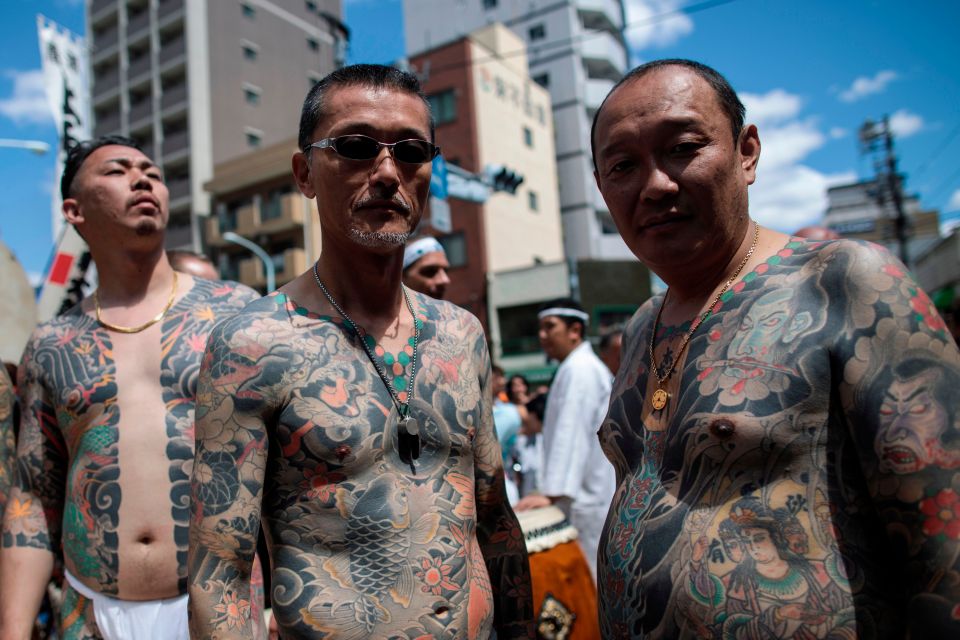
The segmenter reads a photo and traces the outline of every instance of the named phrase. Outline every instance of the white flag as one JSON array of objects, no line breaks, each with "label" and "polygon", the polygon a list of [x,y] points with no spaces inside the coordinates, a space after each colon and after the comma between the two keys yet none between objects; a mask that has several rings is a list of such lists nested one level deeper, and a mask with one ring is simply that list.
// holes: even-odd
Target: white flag
[{"label": "white flag", "polygon": [[54,242],[59,238],[63,222],[59,190],[59,185],[67,150],[76,143],[92,137],[89,82],[88,77],[88,56],[84,39],[38,14],[38,31],[44,81],[48,99],[59,134],[57,157],[55,191],[52,206],[52,228]]},{"label": "white flag", "polygon": [[38,14],[38,33],[46,92],[59,133],[59,140],[56,163],[56,179],[52,195],[52,211],[51,226],[55,248],[48,265],[37,305],[37,314],[40,321],[46,321],[60,311],[71,283],[84,277],[89,257],[85,255],[86,245],[72,225],[65,225],[61,211],[62,200],[59,185],[68,149],[78,142],[91,138],[92,134],[87,50],[84,40]]}]

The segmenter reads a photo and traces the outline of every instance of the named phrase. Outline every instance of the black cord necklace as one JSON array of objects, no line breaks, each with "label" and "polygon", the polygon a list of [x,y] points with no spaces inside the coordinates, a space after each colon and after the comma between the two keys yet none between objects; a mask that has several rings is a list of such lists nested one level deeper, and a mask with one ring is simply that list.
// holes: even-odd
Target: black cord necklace
[{"label": "black cord necklace", "polygon": [[321,281],[318,271],[318,263],[313,264],[313,273],[316,283],[331,305],[337,311],[347,324],[349,328],[357,337],[364,352],[373,365],[383,383],[387,389],[400,417],[398,424],[398,435],[406,435],[411,439],[410,456],[414,460],[419,457],[421,445],[418,420],[410,415],[410,404],[413,399],[414,391],[414,379],[417,368],[417,351],[419,340],[419,326],[406,287],[401,286],[405,301],[412,318],[414,326],[410,374],[407,382],[406,395],[406,402],[401,402],[397,392],[389,381],[383,369],[374,357],[365,340],[366,331],[350,318],[335,300]]}]

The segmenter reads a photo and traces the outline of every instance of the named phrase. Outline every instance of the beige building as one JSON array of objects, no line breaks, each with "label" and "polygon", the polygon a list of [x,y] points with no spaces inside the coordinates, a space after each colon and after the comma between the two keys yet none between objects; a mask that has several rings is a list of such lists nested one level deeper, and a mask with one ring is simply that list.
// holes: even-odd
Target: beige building
[{"label": "beige building", "polygon": [[120,134],[135,138],[163,169],[170,190],[171,208],[168,246],[201,249],[203,218],[211,213],[210,199],[202,186],[213,177],[214,167],[246,154],[288,140],[297,126],[301,101],[312,84],[343,63],[348,32],[342,21],[342,1],[338,0],[91,0],[87,4],[87,35],[91,49],[92,85],[95,135]]},{"label": "beige building", "polygon": [[545,300],[570,294],[569,274],[564,256],[552,112],[549,92],[529,77],[524,41],[498,22],[410,59],[411,65],[421,78],[436,118],[436,137],[447,161],[471,173],[490,175],[503,166],[524,178],[515,193],[491,192],[483,203],[450,198],[452,231],[436,235],[445,246],[451,266],[447,298],[479,316],[487,331],[495,360],[514,370],[541,366],[545,363],[536,338],[536,308]]},{"label": "beige building", "polygon": [[524,180],[515,194],[493,193],[484,205],[484,217],[487,254],[487,270],[494,273],[564,260],[551,106],[549,92],[530,79],[527,63],[524,41],[502,25],[498,23],[472,33],[468,39],[474,64],[470,67],[477,138],[477,159],[480,166],[502,165],[522,175]]}]

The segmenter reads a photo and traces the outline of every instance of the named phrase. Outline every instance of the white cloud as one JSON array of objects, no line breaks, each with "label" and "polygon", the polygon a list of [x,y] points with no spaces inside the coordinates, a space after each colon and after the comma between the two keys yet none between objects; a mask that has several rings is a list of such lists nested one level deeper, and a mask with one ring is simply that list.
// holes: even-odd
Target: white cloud
[{"label": "white cloud", "polygon": [[46,123],[52,121],[52,114],[48,105],[44,84],[42,69],[26,71],[6,70],[5,75],[13,80],[13,95],[8,98],[0,99],[0,113],[19,124],[26,123]]},{"label": "white cloud", "polygon": [[765,94],[740,93],[740,97],[746,108],[746,120],[761,127],[779,122],[795,117],[803,104],[800,98],[781,89],[775,89]]},{"label": "white cloud", "polygon": [[922,117],[905,109],[900,109],[891,116],[889,121],[890,129],[897,138],[906,138],[920,131],[924,126],[924,121]]},{"label": "white cloud", "polygon": [[817,118],[802,115],[803,100],[799,96],[778,88],[763,94],[740,94],[747,110],[746,120],[757,125],[761,142],[761,154],[756,183],[750,188],[751,214],[763,224],[789,234],[804,226],[820,223],[827,206],[827,188],[836,184],[855,181],[856,176],[853,171],[835,174],[825,174],[803,164],[803,160],[812,152],[822,147],[830,140],[846,135],[846,130],[835,128],[826,133],[820,130]]},{"label": "white cloud", "polygon": [[680,0],[628,0],[625,2],[627,27],[625,33],[630,48],[635,51],[651,48],[664,47],[672,44],[681,38],[693,32],[693,22],[688,15],[680,11],[682,3]]},{"label": "white cloud", "polygon": [[840,127],[832,127],[828,134],[831,139],[835,140],[843,138],[847,136],[849,132],[845,129]]},{"label": "white cloud", "polygon": [[891,70],[884,70],[879,72],[873,77],[862,76],[855,79],[850,87],[840,93],[840,100],[850,103],[861,99],[867,96],[881,92],[885,89],[887,85],[898,77],[897,73]]},{"label": "white cloud", "polygon": [[792,233],[805,226],[820,224],[827,207],[827,189],[832,185],[852,182],[856,180],[856,174],[852,171],[839,174],[824,174],[804,165],[797,164],[758,170],[758,177],[754,185],[750,187],[750,207],[753,217],[766,226],[787,233]]},{"label": "white cloud", "polygon": [[44,277],[42,273],[33,271],[27,271],[26,274],[29,283],[31,287],[36,288],[43,282]]},{"label": "white cloud", "polygon": [[946,206],[945,212],[949,212],[956,211],[960,210],[960,188],[953,193]]}]

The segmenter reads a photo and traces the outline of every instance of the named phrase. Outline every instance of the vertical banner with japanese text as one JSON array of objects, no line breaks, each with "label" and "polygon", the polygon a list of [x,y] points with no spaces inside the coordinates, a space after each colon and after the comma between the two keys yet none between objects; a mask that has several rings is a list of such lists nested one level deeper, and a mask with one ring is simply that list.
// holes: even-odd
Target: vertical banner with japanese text
[{"label": "vertical banner with japanese text", "polygon": [[56,158],[56,177],[52,194],[51,227],[55,246],[48,265],[38,303],[38,320],[45,321],[63,310],[65,297],[71,284],[83,280],[89,258],[84,256],[87,250],[85,243],[70,225],[65,225],[61,212],[61,198],[59,185],[67,152],[74,144],[92,137],[88,54],[84,39],[42,16],[37,15],[38,35],[45,89],[59,135]]}]

